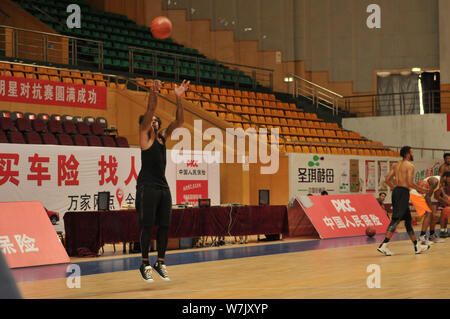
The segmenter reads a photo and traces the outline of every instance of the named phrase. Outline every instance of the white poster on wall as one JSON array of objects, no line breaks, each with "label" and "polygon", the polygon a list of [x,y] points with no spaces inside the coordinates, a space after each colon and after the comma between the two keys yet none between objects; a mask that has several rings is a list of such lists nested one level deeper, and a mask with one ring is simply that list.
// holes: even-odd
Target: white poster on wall
[{"label": "white poster on wall", "polygon": [[387,161],[378,161],[378,173],[377,171],[378,176],[377,181],[378,179],[378,184],[377,182],[379,192],[386,192],[388,189],[387,185],[384,182],[385,179],[389,172],[389,166]]},{"label": "white poster on wall", "polygon": [[367,160],[365,161],[366,165],[366,173],[365,171],[366,179],[365,177],[366,192],[369,192],[374,193],[376,190],[376,171],[375,167],[376,161],[372,160]]},{"label": "white poster on wall", "polygon": [[[292,153],[287,156],[289,156],[289,190],[291,199],[295,197],[304,196],[308,194],[319,195],[323,190],[327,191],[329,195],[333,195],[351,193],[350,182],[350,160],[357,160],[357,165],[355,169],[359,170],[359,186],[355,193],[370,193],[377,197],[379,195],[373,190],[379,190],[389,169],[388,163],[396,163],[400,158],[382,157],[373,157],[319,154],[321,155]],[[428,161],[412,162],[416,167],[416,178],[429,176],[436,173],[441,162],[432,160]],[[390,202],[390,190],[388,194],[387,202]],[[380,170],[375,169],[380,164]],[[368,171],[369,176],[366,175]]]},{"label": "white poster on wall", "polygon": [[350,178],[349,165],[349,161],[347,160],[341,160],[339,179],[340,187],[339,186],[340,193],[349,193],[350,189],[349,187],[350,185]]},{"label": "white poster on wall", "polygon": [[[141,151],[137,148],[80,147],[74,146],[2,144],[0,152],[0,201],[4,202],[27,201],[40,201],[48,210],[60,213],[60,223],[54,228],[63,231],[63,214],[68,211],[97,211],[97,193],[103,191],[110,192],[110,209],[115,210],[135,206],[136,184],[141,165]],[[220,172],[219,163],[201,164],[200,168],[194,167],[188,172],[199,176],[189,176],[184,182],[199,179],[207,185],[206,194],[211,200],[212,205],[220,205]],[[167,150],[167,158],[166,177],[171,191],[173,204],[177,204],[177,180],[182,179],[176,165],[172,160],[171,151]],[[191,186],[190,194],[196,194]]]}]

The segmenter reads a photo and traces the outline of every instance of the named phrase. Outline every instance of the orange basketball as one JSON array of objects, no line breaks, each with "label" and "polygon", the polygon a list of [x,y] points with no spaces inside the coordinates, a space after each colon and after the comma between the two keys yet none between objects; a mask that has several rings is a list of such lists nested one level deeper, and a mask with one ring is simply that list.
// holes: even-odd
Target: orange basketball
[{"label": "orange basketball", "polygon": [[374,227],[370,227],[370,226],[366,228],[366,235],[369,237],[373,237],[376,233],[376,231]]},{"label": "orange basketball", "polygon": [[444,208],[442,212],[442,214],[443,214],[447,217],[449,217],[450,215],[450,206],[448,206]]},{"label": "orange basketball", "polygon": [[153,35],[155,37],[159,39],[164,39],[168,38],[171,34],[172,30],[172,24],[170,20],[166,17],[162,16],[158,16],[160,17],[156,17],[152,22],[150,28]]},{"label": "orange basketball", "polygon": [[[428,191],[430,187],[429,183],[423,180],[420,181],[416,184],[422,188],[426,189]],[[420,192],[423,194],[426,194],[424,193]]]}]

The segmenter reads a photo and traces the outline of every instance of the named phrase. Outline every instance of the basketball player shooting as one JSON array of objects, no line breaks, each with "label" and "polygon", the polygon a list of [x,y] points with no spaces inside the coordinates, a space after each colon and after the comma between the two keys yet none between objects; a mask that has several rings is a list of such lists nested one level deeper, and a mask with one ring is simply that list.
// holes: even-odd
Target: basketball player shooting
[{"label": "basketball player shooting", "polygon": [[[388,248],[387,245],[401,220],[404,220],[407,232],[414,246],[415,253],[418,254],[429,249],[430,245],[423,245],[417,241],[412,224],[412,219],[409,207],[410,191],[410,187],[416,190],[420,193],[425,193],[427,190],[414,183],[414,166],[411,162],[413,161],[413,153],[411,147],[405,146],[399,151],[403,159],[395,164],[387,176],[385,182],[393,191],[392,194],[392,204],[393,210],[391,223],[389,225],[386,232],[386,236],[384,240],[377,249],[381,253],[387,256],[394,255]],[[393,181],[394,176],[397,182],[397,186],[394,186]]]},{"label": "basketball player shooting", "polygon": [[155,115],[157,100],[161,84],[160,80],[155,80],[151,89],[146,113],[140,117],[139,140],[141,151],[141,169],[137,179],[136,208],[138,215],[138,225],[141,229],[140,241],[142,253],[142,263],[139,271],[146,282],[153,282],[152,269],[148,257],[151,237],[151,230],[154,225],[158,226],[156,239],[158,256],[153,268],[163,280],[170,280],[164,260],[168,241],[168,233],[171,217],[172,200],[170,190],[165,176],[166,162],[166,140],[176,128],[180,127],[184,121],[184,116],[181,98],[188,89],[190,81],[184,80],[180,86],[175,85],[176,107],[176,119],[165,129],[161,131],[161,119]]}]

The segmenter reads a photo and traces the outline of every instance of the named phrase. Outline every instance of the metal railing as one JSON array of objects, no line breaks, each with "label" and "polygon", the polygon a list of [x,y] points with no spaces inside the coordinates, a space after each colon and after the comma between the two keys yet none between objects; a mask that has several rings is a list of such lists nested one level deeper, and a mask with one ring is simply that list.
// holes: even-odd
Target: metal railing
[{"label": "metal railing", "polygon": [[[369,150],[389,150],[389,147],[377,144],[369,145],[365,144],[342,143],[319,141],[314,141],[311,139],[321,139],[318,137],[305,137],[306,140],[295,140],[289,137],[280,131],[277,140],[279,145],[283,147],[286,152],[286,146],[291,146],[294,148],[297,146],[310,146],[323,147],[325,153],[332,153],[332,148],[366,149]],[[259,123],[253,122],[248,114],[242,114],[229,109],[226,104],[215,101],[213,101],[201,93],[192,92],[203,101],[216,105],[219,112],[236,115],[243,120],[241,124],[249,124],[252,128],[259,129],[265,128],[267,124],[263,125]],[[340,139],[337,137],[322,137],[325,138]],[[359,141],[365,141],[366,139],[360,137]],[[347,136],[346,140],[353,139]],[[224,119],[222,120],[226,121],[228,120]],[[270,134],[269,130],[267,134]]]},{"label": "metal railing", "polygon": [[323,107],[331,110],[333,115],[339,114],[339,112],[356,113],[360,116],[372,116],[397,115],[435,113],[440,113],[442,109],[450,109],[450,91],[431,90],[420,92],[407,92],[397,93],[375,94],[344,96],[332,91],[292,73],[287,74],[293,79],[292,94],[295,99],[301,96],[309,100],[316,108]]},{"label": "metal railing", "polygon": [[[60,68],[45,66],[40,66],[33,64],[20,63],[5,61],[0,61],[4,65],[0,71],[6,71],[12,68],[7,68],[7,64],[13,65],[14,71],[14,65],[18,65],[26,67],[31,67],[25,72],[34,72],[34,78],[38,78],[38,74],[42,74],[42,69],[54,70],[58,70],[59,81],[63,82],[63,77],[67,77],[67,75],[62,75],[62,71],[80,73],[82,78],[87,78],[87,74],[92,75],[88,78],[96,78],[96,76],[100,76],[102,80],[115,83],[116,86],[120,84],[129,89],[140,91],[149,91],[150,88],[140,83],[140,80],[130,78],[123,76],[97,72]],[[375,145],[365,145],[341,143],[321,142],[309,140],[304,141],[294,140],[285,136],[280,131],[277,142],[286,150],[286,146],[290,145],[294,147],[306,145],[311,146],[320,146],[324,147],[325,152],[330,152],[332,147],[367,149],[386,150],[387,146]],[[203,100],[216,105],[221,111],[234,114],[240,117],[245,123],[256,129],[260,129],[266,127],[257,122],[252,121],[250,117],[231,110],[224,104],[213,101],[204,95],[196,92],[193,93]],[[186,108],[185,111],[190,113],[218,128],[225,132],[228,127],[220,125],[220,123],[212,121],[204,116],[201,112],[197,112],[192,108]],[[174,101],[164,95],[160,94],[161,98],[175,105]]]},{"label": "metal railing", "polygon": [[[434,159],[438,159],[436,158],[442,159],[443,154],[446,153],[450,153],[450,148],[446,149],[436,148],[429,148],[412,146],[411,147],[414,151],[414,155],[420,154],[420,158],[424,158],[424,157],[427,153]],[[403,146],[384,146],[394,150],[398,153]],[[439,153],[438,156],[434,156],[438,154],[435,153]]]},{"label": "metal railing", "polygon": [[450,108],[450,91],[430,90],[431,91],[415,92],[409,92],[352,96],[344,96],[346,108],[361,116],[382,116],[414,114],[436,113],[440,113],[442,108],[446,109]]},{"label": "metal railing", "polygon": [[[58,76],[60,81],[63,82],[63,77],[67,77],[67,75],[62,76],[61,71],[69,72],[73,72],[80,73],[82,77],[87,79],[86,75],[91,75],[89,78],[91,79],[97,76],[101,76],[103,81],[111,82],[116,84],[116,85],[120,84],[129,89],[139,91],[145,91],[149,92],[150,88],[139,83],[139,81],[125,76],[116,75],[97,72],[86,71],[82,70],[78,70],[63,68],[44,66],[33,64],[22,63],[12,62],[0,60],[0,64],[3,64],[3,68],[0,68],[0,71],[7,71],[11,69],[5,67],[8,64],[13,65],[18,65],[26,67],[31,67],[36,79],[38,78],[37,75],[42,73],[42,69],[53,70],[58,70]],[[203,120],[225,131],[227,127],[223,127],[217,124],[212,122],[206,118],[204,118],[202,114],[189,109],[185,109],[185,111],[197,116]],[[159,97],[171,103],[171,104],[176,105],[176,102],[173,101],[166,96],[159,93]],[[34,68],[38,68],[41,70],[35,70]]]},{"label": "metal railing", "polygon": [[82,38],[25,29],[2,25],[0,25],[0,47],[4,56],[10,58],[23,60],[38,61],[57,64],[95,68],[99,70],[103,70],[103,42],[99,41]]},{"label": "metal railing", "polygon": [[[63,78],[62,71],[81,73],[83,75],[90,74],[91,78],[95,78],[96,75],[101,76],[103,80],[116,83],[116,85],[121,84],[130,89],[134,89],[140,91],[149,91],[150,88],[140,83],[140,80],[134,79],[128,77],[103,73],[63,68],[59,68],[46,66],[38,66],[34,64],[19,63],[6,61],[0,61],[0,63],[4,63],[4,67],[3,71],[10,70],[6,68],[6,64],[18,65],[32,67],[33,72],[35,72],[35,78],[38,78],[38,74],[42,71],[34,68],[59,70],[59,79],[62,83]],[[392,147],[379,145],[368,145],[345,143],[338,143],[310,140],[314,137],[306,137],[307,140],[294,140],[280,132],[279,134],[278,143],[284,148],[284,152],[289,145],[294,147],[307,145],[308,146],[319,146],[324,148],[324,152],[331,153],[331,148],[336,147],[345,148],[377,150],[387,150]],[[219,102],[213,101],[204,95],[194,91],[194,94],[203,100],[215,105],[224,112],[235,114],[239,117],[247,124],[254,128],[263,128],[266,126],[252,121],[250,117],[231,110],[226,105]],[[227,127],[223,126],[204,117],[201,112],[195,112],[195,109],[186,109],[186,111],[213,125],[226,132]],[[176,104],[166,96],[160,94],[161,98],[173,104]]]},{"label": "metal railing", "polygon": [[324,107],[332,111],[333,116],[338,114],[341,110],[348,110],[344,107],[346,107],[345,101],[343,96],[337,93],[332,91],[292,73],[288,73],[288,76],[293,78],[292,94],[295,99],[301,96],[310,100],[313,105],[318,109],[320,105],[320,107]]},{"label": "metal railing", "polygon": [[[148,49],[132,46],[128,46],[129,69],[129,73],[149,74],[155,78],[161,73],[166,77],[173,77],[174,81],[178,81],[182,78],[187,78],[194,81],[199,84],[213,84],[217,86],[224,84],[233,85],[237,89],[241,87],[250,87],[255,90],[259,86],[264,86],[273,90],[273,69],[264,68],[212,60],[189,55],[177,54],[164,51]],[[166,68],[169,68],[172,72],[168,72]]]},{"label": "metal railing", "polygon": [[[110,57],[106,64],[107,69],[126,69],[131,74],[148,75],[154,78],[160,76],[178,81],[182,78],[187,78],[201,84],[234,86],[236,88],[250,88],[254,90],[260,87],[266,87],[273,90],[273,69],[263,68],[220,61],[216,61],[190,55],[176,54],[165,51],[152,50],[128,45],[128,56],[113,59],[125,63],[113,64]],[[61,35],[56,33],[50,33],[0,25],[0,53],[9,58],[26,61],[35,61],[103,70],[105,67],[104,42],[85,38]]]}]

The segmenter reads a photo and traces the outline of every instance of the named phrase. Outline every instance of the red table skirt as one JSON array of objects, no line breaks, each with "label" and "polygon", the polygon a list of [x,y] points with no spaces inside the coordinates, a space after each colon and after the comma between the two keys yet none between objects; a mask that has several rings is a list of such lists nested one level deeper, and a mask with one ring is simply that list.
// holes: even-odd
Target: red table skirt
[{"label": "red table skirt", "polygon": [[[171,224],[169,231],[169,238],[190,238],[204,236],[233,236],[267,234],[279,234],[288,235],[287,206],[243,206],[241,207],[221,207],[199,208],[176,209],[172,211]],[[139,242],[140,229],[137,225],[137,212],[132,210],[100,212],[67,212],[64,216],[66,250],[70,256],[79,256],[79,248],[96,254],[101,247],[107,243],[132,242]],[[156,237],[156,231],[152,231],[152,238]]]}]

